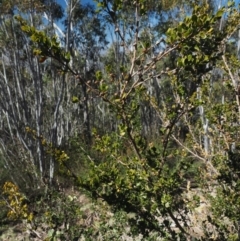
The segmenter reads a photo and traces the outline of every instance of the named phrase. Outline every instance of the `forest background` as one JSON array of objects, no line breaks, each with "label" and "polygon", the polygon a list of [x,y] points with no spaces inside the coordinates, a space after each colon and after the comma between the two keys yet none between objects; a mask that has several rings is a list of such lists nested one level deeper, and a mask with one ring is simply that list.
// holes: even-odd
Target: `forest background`
[{"label": "forest background", "polygon": [[[239,70],[240,32],[239,28],[240,14],[237,2],[211,1],[170,0],[166,1],[144,0],[129,1],[123,0],[97,0],[94,5],[75,0],[67,0],[65,10],[59,2],[52,0],[19,1],[0,0],[0,173],[1,192],[0,197],[1,236],[5,240],[49,240],[239,240],[240,202],[239,164],[240,160],[239,132],[240,114],[240,87]],[[5,232],[11,229],[12,234]]]}]

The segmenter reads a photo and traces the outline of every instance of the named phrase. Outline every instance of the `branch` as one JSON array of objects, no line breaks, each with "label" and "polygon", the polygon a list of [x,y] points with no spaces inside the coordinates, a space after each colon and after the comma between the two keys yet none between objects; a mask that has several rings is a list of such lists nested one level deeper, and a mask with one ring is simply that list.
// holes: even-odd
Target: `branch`
[{"label": "branch", "polygon": [[[238,87],[236,81],[232,72],[229,66],[228,65],[225,55],[223,55],[222,58],[225,66],[231,79],[236,93],[238,92]],[[240,122],[240,103],[239,96],[240,95],[236,94],[236,100],[238,108],[239,116],[239,124]]]},{"label": "branch", "polygon": [[175,137],[176,136],[172,134],[171,137],[182,147],[189,153],[191,154],[198,159],[209,165],[210,165],[211,168],[215,173],[216,174],[218,175],[219,174],[217,170],[214,167],[210,161],[207,162],[206,159],[201,157],[195,153],[187,147]]}]

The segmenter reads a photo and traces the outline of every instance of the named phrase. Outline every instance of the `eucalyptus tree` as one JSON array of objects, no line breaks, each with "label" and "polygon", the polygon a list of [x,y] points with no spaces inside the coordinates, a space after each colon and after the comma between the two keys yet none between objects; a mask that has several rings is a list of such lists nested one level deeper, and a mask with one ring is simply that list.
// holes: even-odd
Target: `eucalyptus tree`
[{"label": "eucalyptus tree", "polygon": [[[1,21],[1,55],[2,59],[1,66],[1,113],[2,131],[6,133],[2,137],[2,147],[6,152],[11,153],[13,150],[7,147],[8,142],[23,148],[24,149],[26,148],[29,155],[22,157],[23,158],[22,168],[26,166],[25,162],[31,161],[32,166],[37,165],[42,172],[42,153],[39,142],[38,145],[37,152],[31,145],[32,141],[28,142],[24,129],[25,125],[37,125],[39,134],[41,130],[39,129],[42,118],[41,108],[42,106],[42,89],[40,71],[40,67],[36,60],[32,57],[25,39],[11,16]],[[31,92],[31,85],[35,85],[35,92]],[[34,170],[32,174],[37,178],[36,170]],[[12,163],[13,167],[18,166],[18,163]],[[4,138],[10,139],[7,142]],[[28,165],[31,171],[31,165]],[[14,158],[12,154],[10,158]],[[14,162],[18,160],[10,160]],[[10,166],[7,162],[6,166]]]},{"label": "eucalyptus tree", "polygon": [[74,102],[77,109],[77,112],[80,117],[78,121],[78,126],[84,126],[80,129],[87,144],[91,142],[91,127],[96,125],[95,120],[99,117],[94,113],[99,110],[95,108],[98,101],[94,94],[89,95],[87,91],[87,85],[92,85],[95,80],[95,72],[102,68],[100,61],[100,56],[108,44],[106,37],[104,22],[101,15],[96,12],[94,6],[90,4],[83,5],[78,1],[67,1],[67,8],[68,16],[64,22],[66,35],[65,42],[66,50],[70,52],[72,58],[70,64],[75,73],[75,89],[67,92],[68,99]]},{"label": "eucalyptus tree", "polygon": [[[55,2],[34,1],[34,4],[30,4],[29,1],[13,2],[10,1],[0,6],[6,9],[6,13],[1,14],[1,118],[1,128],[2,132],[1,141],[2,146],[1,150],[5,152],[6,161],[5,166],[10,172],[18,168],[23,171],[12,175],[16,181],[18,177],[20,183],[33,184],[39,187],[43,176],[49,176],[53,179],[53,160],[50,160],[47,156],[40,139],[34,139],[26,134],[25,127],[32,127],[36,132],[37,136],[43,135],[54,145],[60,145],[66,131],[61,104],[65,93],[65,76],[60,74],[57,66],[49,59],[45,61],[45,57],[38,53],[34,53],[32,47],[32,42],[20,31],[19,24],[14,20],[12,8],[17,14],[23,14],[29,23],[30,26],[44,29],[42,16],[47,7],[52,6],[51,11],[46,13],[52,24],[50,33],[47,25],[45,29],[52,37],[55,31],[53,21],[62,16],[61,8]],[[19,146],[19,154],[16,151],[15,145]]]}]

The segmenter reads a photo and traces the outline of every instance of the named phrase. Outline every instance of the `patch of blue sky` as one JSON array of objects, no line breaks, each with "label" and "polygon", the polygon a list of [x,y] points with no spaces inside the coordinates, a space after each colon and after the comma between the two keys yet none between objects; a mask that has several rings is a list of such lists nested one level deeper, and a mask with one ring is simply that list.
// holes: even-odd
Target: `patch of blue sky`
[{"label": "patch of blue sky", "polygon": [[[66,5],[68,5],[65,3],[69,1],[67,0],[56,0],[56,2],[60,4],[64,9],[66,9]],[[83,4],[90,4],[95,5],[95,2],[92,0],[80,0],[80,3]]]}]

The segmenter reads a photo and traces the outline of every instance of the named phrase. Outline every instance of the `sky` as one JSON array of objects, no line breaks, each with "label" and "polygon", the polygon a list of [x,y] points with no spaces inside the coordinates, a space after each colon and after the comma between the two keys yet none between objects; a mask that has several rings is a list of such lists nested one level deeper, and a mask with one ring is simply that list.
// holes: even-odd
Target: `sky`
[{"label": "sky", "polygon": [[[82,0],[80,2],[83,4],[91,3],[89,4],[95,4],[93,0]],[[65,0],[56,0],[56,2],[60,3],[65,9],[66,5]]]},{"label": "sky", "polygon": [[[88,3],[95,4],[93,0],[81,0],[81,3],[84,4]],[[65,1],[66,0],[57,0],[55,1],[59,3],[64,7],[66,6]],[[222,3],[223,4],[227,2],[227,0],[217,0],[216,2]],[[240,0],[235,0],[235,2],[239,4],[240,2]]]},{"label": "sky", "polygon": [[[66,9],[66,1],[69,1],[67,0],[54,0],[61,5],[63,8],[65,12]],[[81,4],[90,4],[95,5],[97,4],[93,1],[95,0],[79,0]],[[57,23],[58,26],[62,29],[64,29],[62,22],[62,20],[59,20]]]}]

